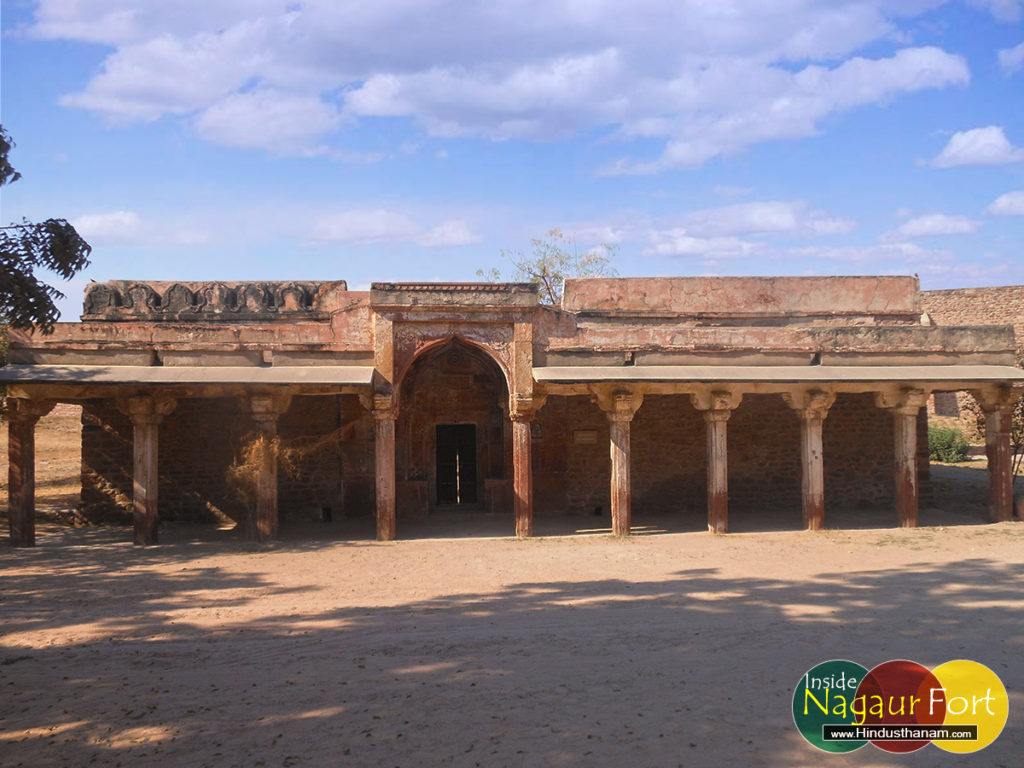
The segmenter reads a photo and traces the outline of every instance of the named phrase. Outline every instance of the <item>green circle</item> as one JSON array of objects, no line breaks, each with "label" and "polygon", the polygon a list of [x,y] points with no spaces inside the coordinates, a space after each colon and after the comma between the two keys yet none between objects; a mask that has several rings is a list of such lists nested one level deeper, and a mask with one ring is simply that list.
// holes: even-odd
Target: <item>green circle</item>
[{"label": "green circle", "polygon": [[830,660],[818,664],[802,675],[794,691],[793,702],[793,717],[795,725],[807,741],[817,748],[830,753],[845,753],[855,751],[866,744],[868,740],[850,741],[827,741],[823,738],[822,725],[856,725],[858,716],[853,713],[854,700],[858,686],[868,671],[865,667],[848,660]]}]

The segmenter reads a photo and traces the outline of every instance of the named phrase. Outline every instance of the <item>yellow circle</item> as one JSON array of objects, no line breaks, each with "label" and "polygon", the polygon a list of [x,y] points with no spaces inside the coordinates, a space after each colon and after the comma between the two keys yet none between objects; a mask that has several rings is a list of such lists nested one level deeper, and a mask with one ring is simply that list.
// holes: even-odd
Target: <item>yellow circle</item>
[{"label": "yellow circle", "polygon": [[1008,715],[1008,695],[1000,678],[986,666],[972,660],[953,660],[940,665],[931,671],[944,691],[947,712],[943,724],[947,726],[977,725],[977,741],[939,740],[932,742],[938,747],[951,753],[970,753],[980,750],[992,743],[1004,728]]}]

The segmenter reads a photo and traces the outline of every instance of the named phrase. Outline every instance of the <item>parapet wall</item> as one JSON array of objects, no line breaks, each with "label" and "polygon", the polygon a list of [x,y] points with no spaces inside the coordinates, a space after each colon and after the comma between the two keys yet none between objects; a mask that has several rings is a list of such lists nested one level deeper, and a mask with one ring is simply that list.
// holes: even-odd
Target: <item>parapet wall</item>
[{"label": "parapet wall", "polygon": [[348,290],[345,281],[317,282],[180,282],[119,280],[89,284],[85,293],[82,318],[86,321],[238,321],[307,318],[314,317],[325,318],[337,306],[339,295]]},{"label": "parapet wall", "polygon": [[760,322],[789,318],[836,318],[848,323],[852,317],[881,322],[919,323],[921,311],[917,277],[746,277],[592,278],[566,280],[562,302],[563,310],[582,314],[641,315],[706,318],[736,317],[756,319]]}]

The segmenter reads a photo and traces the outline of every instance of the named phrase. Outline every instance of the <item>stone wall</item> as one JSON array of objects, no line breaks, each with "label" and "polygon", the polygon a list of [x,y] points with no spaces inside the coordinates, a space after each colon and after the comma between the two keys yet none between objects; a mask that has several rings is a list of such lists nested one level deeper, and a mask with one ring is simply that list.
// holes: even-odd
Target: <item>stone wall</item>
[{"label": "stone wall", "polygon": [[[631,426],[633,516],[639,522],[650,513],[680,513],[702,521],[706,512],[706,424],[685,395],[646,397]],[[551,397],[538,415],[541,437],[533,442],[536,514],[569,513],[607,515],[610,508],[608,426],[603,412],[587,397]],[[799,526],[801,502],[800,434],[797,416],[778,395],[747,395],[728,421],[730,511],[744,513],[768,506],[794,509],[794,525]],[[826,419],[823,436],[826,506],[832,508],[892,505],[893,501],[893,416],[875,406],[872,395],[841,394]],[[921,505],[926,506],[931,500],[927,456],[927,422],[923,411],[918,422],[918,447]]]},{"label": "stone wall", "polygon": [[[373,509],[372,423],[365,429],[366,412],[354,396],[295,397],[288,411],[280,418],[278,429],[284,447],[292,449],[290,461],[283,461],[279,474],[279,505],[282,518],[318,518],[329,508],[332,514],[368,514]],[[162,520],[186,520],[241,519],[245,512],[244,494],[228,480],[229,469],[238,459],[255,426],[247,413],[231,398],[183,399],[159,427],[159,506]],[[131,500],[132,426],[128,417],[121,413],[112,399],[84,401],[82,417],[82,515],[88,520],[128,520]]]},{"label": "stone wall", "polygon": [[[1014,330],[1018,359],[1024,354],[1024,285],[926,291],[921,293],[922,309],[934,324],[944,326],[1011,325]],[[968,439],[974,442],[984,442],[984,435],[974,414],[964,410],[964,404],[974,404],[968,392],[954,393],[936,393],[929,399],[929,413],[954,420],[952,424],[960,429]]]},{"label": "stone wall", "polygon": [[1024,349],[1024,285],[927,291],[921,293],[922,308],[936,325],[954,326],[983,325],[1010,325],[1014,327],[1018,352]]}]

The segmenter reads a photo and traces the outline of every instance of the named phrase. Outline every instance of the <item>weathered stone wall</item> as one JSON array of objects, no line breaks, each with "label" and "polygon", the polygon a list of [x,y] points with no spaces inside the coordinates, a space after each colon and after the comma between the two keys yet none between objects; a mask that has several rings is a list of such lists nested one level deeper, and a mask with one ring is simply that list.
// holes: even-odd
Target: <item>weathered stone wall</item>
[{"label": "weathered stone wall", "polygon": [[[284,461],[279,472],[279,505],[282,518],[316,518],[327,508],[334,514],[367,514],[373,508],[372,429],[359,428],[366,414],[355,397],[295,397],[288,411],[279,419],[278,432],[285,447],[299,450],[290,454],[294,461]],[[159,501],[162,520],[211,520],[223,515],[238,521],[245,512],[244,496],[228,480],[229,469],[238,459],[255,426],[247,413],[231,398],[183,399],[159,427]],[[129,419],[118,410],[113,400],[88,400],[83,405],[82,514],[89,520],[127,519],[131,498],[132,426]]]},{"label": "weathered stone wall", "polygon": [[925,291],[921,293],[922,307],[935,324],[949,326],[1010,325],[1014,327],[1018,352],[1024,348],[1024,285]]},{"label": "weathered stone wall", "polygon": [[[1014,328],[1017,356],[1024,354],[1024,285],[926,291],[921,293],[922,308],[934,324],[944,326],[1010,325]],[[935,415],[955,419],[954,425],[961,429],[968,439],[977,442],[984,440],[983,430],[979,430],[977,420],[973,412],[964,410],[964,405],[973,403],[969,392],[937,393],[929,400],[929,412]]]}]

